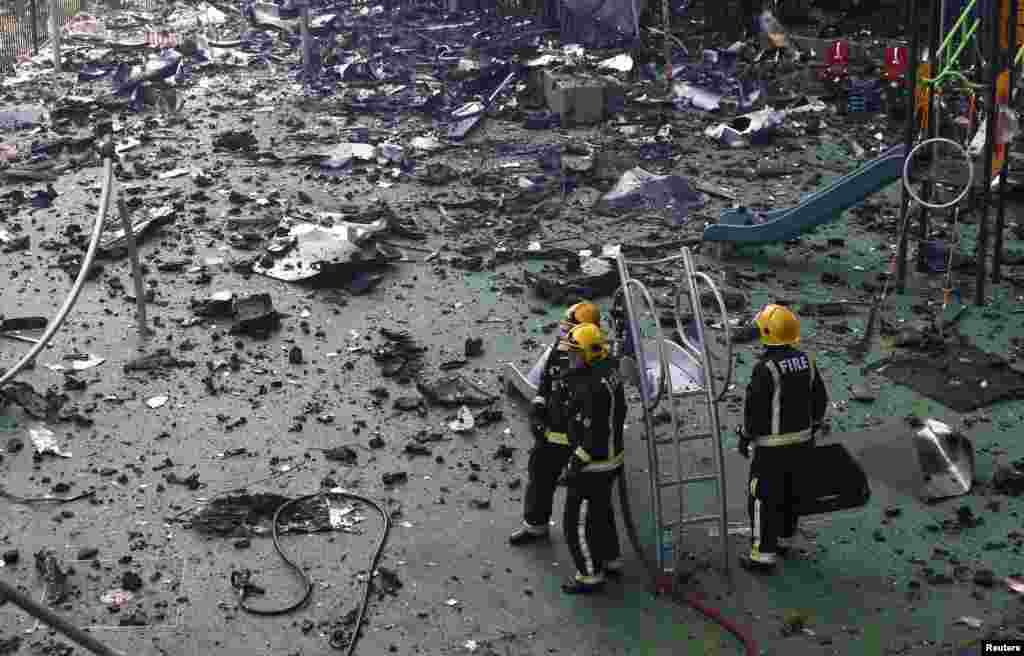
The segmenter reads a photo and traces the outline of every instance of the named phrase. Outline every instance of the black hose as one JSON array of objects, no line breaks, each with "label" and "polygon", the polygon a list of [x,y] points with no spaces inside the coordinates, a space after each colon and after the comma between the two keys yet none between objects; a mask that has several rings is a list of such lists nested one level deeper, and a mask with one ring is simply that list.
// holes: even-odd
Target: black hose
[{"label": "black hose", "polygon": [[[360,608],[346,652],[346,656],[352,656],[359,637],[360,630],[364,620],[369,601],[374,573],[382,556],[390,532],[391,524],[390,516],[380,504],[368,498],[349,492],[339,492],[339,496],[345,497],[362,502],[372,507],[381,515],[383,523],[383,529],[371,561],[363,597]],[[331,646],[337,648],[344,648],[343,644],[339,643],[332,637]]]},{"label": "black hose", "polygon": [[278,616],[290,613],[304,606],[312,596],[313,586],[310,578],[299,565],[294,562],[285,554],[280,545],[278,529],[280,516],[285,509],[295,504],[319,497],[323,493],[315,493],[284,502],[275,512],[272,522],[272,535],[274,548],[283,561],[302,579],[305,586],[305,590],[300,600],[288,606],[276,609],[263,609],[252,607],[247,604],[244,590],[239,606],[245,611],[252,614],[262,616]]},{"label": "black hose", "polygon": [[[380,504],[369,498],[349,492],[330,492],[333,495],[361,502],[375,509],[381,516],[383,523],[383,529],[371,559],[367,580],[357,617],[350,637],[346,641],[344,635],[335,634],[330,641],[331,646],[337,649],[345,649],[347,644],[346,656],[351,656],[354,652],[369,603],[373,577],[383,553],[391,528],[390,516]],[[324,496],[324,491],[285,501],[276,511],[272,521],[272,535],[274,547],[278,555],[303,581],[305,588],[303,595],[297,602],[278,609],[262,609],[249,606],[245,600],[244,588],[240,606],[246,612],[260,616],[281,616],[298,610],[307,604],[313,592],[313,582],[304,570],[286,555],[281,547],[279,539],[279,519],[285,510],[293,505]]]},{"label": "black hose", "polygon": [[648,557],[641,544],[629,501],[628,486],[624,470],[618,477],[619,491],[619,499],[624,523],[628,537],[633,548],[639,558],[647,570],[649,575],[653,581],[656,576],[656,567],[652,560]]}]

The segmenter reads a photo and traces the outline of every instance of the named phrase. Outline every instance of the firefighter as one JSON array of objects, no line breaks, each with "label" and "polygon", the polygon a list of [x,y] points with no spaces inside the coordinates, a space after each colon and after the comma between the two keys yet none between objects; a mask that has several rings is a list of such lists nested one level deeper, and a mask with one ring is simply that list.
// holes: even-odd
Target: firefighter
[{"label": "firefighter", "polygon": [[749,555],[741,556],[741,564],[748,569],[765,572],[774,571],[777,557],[788,552],[796,532],[798,519],[796,512],[798,476],[809,466],[815,432],[823,421],[828,401],[827,392],[813,357],[797,348],[800,338],[800,325],[797,316],[787,308],[776,304],[769,304],[753,319],[766,351],[754,367],[746,393],[744,425],[740,430],[739,452],[749,458],[751,443],[755,447],[749,475],[748,496],[752,543]]},{"label": "firefighter", "polygon": [[569,460],[570,452],[567,433],[568,415],[568,402],[565,376],[568,372],[569,358],[567,352],[559,349],[559,344],[576,326],[587,323],[600,325],[600,311],[596,305],[586,300],[570,306],[560,324],[560,334],[550,351],[541,376],[537,394],[532,402],[531,425],[536,440],[528,461],[528,482],[525,495],[524,526],[510,536],[509,541],[514,546],[523,545],[548,538],[554,496],[560,476]]},{"label": "firefighter", "polygon": [[623,467],[623,430],[626,413],[626,400],[617,367],[610,357],[607,337],[594,324],[583,324],[573,329],[559,347],[569,353],[571,364],[568,376],[570,405],[568,435],[571,454],[565,476],[568,489],[563,522],[563,529],[577,572],[562,588],[567,594],[587,594],[601,590],[608,576],[618,578],[622,568],[620,548],[612,503],[612,486]]}]

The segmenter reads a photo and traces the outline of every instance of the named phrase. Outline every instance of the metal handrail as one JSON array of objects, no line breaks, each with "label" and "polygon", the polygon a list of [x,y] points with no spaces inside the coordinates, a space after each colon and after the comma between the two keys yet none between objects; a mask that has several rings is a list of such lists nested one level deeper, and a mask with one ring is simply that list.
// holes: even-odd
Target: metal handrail
[{"label": "metal handrail", "polygon": [[[719,476],[718,485],[720,513],[720,533],[723,571],[731,583],[727,517],[726,486],[724,468],[724,451],[722,440],[718,403],[721,398],[716,398],[713,389],[714,385],[709,348],[705,333],[704,319],[696,279],[701,275],[719,299],[724,310],[725,305],[710,277],[696,270],[689,250],[684,248],[683,254],[691,295],[694,300],[694,312],[696,327],[701,345],[704,364],[703,373],[711,423],[711,433],[714,438],[715,448],[716,469]],[[730,345],[730,359],[725,365],[731,370],[732,366]],[[726,315],[726,329],[728,324]]]}]

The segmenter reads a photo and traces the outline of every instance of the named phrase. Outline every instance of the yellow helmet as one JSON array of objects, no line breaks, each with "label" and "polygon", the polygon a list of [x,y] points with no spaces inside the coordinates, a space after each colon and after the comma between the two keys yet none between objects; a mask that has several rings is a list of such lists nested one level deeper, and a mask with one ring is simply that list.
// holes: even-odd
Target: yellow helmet
[{"label": "yellow helmet", "polygon": [[599,327],[601,318],[599,309],[594,303],[587,301],[582,301],[573,305],[567,310],[562,323],[569,329],[581,324],[593,324]]},{"label": "yellow helmet", "polygon": [[779,346],[795,344],[800,341],[800,322],[796,315],[786,307],[775,304],[768,304],[759,312],[754,321],[759,330],[761,342],[767,346]]},{"label": "yellow helmet", "polygon": [[607,338],[597,325],[586,323],[577,326],[571,330],[567,337],[560,341],[559,350],[571,352],[577,352],[582,354],[584,362],[588,365],[606,359],[609,354],[609,348]]}]

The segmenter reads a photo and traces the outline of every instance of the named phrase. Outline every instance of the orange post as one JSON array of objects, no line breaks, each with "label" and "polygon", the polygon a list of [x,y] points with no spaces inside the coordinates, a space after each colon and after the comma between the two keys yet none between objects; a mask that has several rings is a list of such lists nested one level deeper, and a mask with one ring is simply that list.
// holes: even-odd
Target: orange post
[{"label": "orange post", "polygon": [[919,119],[919,124],[922,131],[928,129],[929,119],[928,84],[924,80],[931,77],[931,67],[929,63],[925,62],[918,65],[917,79],[919,80],[915,96],[915,111]]},{"label": "orange post", "polygon": [[[1000,44],[1004,51],[1010,47],[1008,40],[1009,35],[1008,24],[1008,17],[1010,10],[1010,0],[1002,0],[1000,7],[1000,18],[999,23],[1001,38]],[[1024,3],[1019,3],[1018,8],[1016,24],[1016,30],[1017,32],[1016,41],[1018,45],[1024,44]]]},{"label": "orange post", "polygon": [[[990,122],[991,129],[995,130],[998,128],[1003,108],[1009,105],[1009,71],[1005,70],[997,77],[996,90],[996,109]],[[1006,156],[1008,144],[1000,143],[997,139],[993,144],[993,158],[991,174],[992,178],[998,175],[1002,170]]]}]

